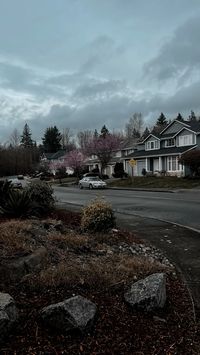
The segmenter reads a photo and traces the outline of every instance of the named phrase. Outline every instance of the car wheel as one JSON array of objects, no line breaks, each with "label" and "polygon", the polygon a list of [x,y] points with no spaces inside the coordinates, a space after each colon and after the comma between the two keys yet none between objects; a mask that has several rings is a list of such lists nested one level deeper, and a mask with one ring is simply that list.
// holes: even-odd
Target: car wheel
[{"label": "car wheel", "polygon": [[79,188],[82,189],[83,189],[83,188],[82,184],[79,184]]},{"label": "car wheel", "polygon": [[93,189],[93,185],[91,184],[89,184],[89,189]]}]

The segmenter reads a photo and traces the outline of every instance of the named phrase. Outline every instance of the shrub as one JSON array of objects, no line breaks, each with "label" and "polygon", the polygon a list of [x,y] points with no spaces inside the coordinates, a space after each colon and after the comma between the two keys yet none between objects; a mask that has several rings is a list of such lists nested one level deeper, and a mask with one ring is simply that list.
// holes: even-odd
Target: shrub
[{"label": "shrub", "polygon": [[53,190],[51,186],[44,182],[32,182],[27,186],[26,190],[30,195],[31,201],[42,209],[44,212],[49,210],[53,208],[55,201],[53,197]]},{"label": "shrub", "polygon": [[32,202],[30,196],[28,192],[23,190],[22,191],[10,189],[7,193],[7,197],[5,201],[1,204],[0,211],[3,214],[7,216],[18,217],[24,217],[29,215],[32,214],[33,208]]},{"label": "shrub", "polygon": [[83,208],[81,221],[81,225],[82,229],[86,231],[101,232],[101,231],[105,232],[109,230],[114,227],[115,227],[115,219],[113,211],[111,205],[109,204],[105,201],[101,199],[95,199],[94,201],[90,202],[87,206]]},{"label": "shrub", "polygon": [[4,204],[6,201],[9,193],[12,188],[11,186],[11,182],[6,180],[7,181],[2,180],[1,182],[0,180],[0,206],[4,206]]},{"label": "shrub", "polygon": [[145,168],[143,168],[142,171],[142,175],[145,176],[146,176],[147,172]]},{"label": "shrub", "polygon": [[114,169],[114,172],[113,177],[118,178],[128,177],[126,176],[129,175],[125,173],[123,163],[119,162],[116,162]]}]

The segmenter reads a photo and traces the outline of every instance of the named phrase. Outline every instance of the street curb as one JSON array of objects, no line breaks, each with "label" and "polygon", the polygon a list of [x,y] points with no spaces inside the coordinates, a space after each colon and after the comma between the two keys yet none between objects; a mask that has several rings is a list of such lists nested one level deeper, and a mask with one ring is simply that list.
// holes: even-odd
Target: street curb
[{"label": "street curb", "polygon": [[179,190],[165,190],[153,188],[152,189],[142,188],[131,188],[115,187],[109,187],[109,186],[106,188],[116,190],[122,190],[135,191],[139,191],[154,192],[158,192],[171,193],[175,193]]}]

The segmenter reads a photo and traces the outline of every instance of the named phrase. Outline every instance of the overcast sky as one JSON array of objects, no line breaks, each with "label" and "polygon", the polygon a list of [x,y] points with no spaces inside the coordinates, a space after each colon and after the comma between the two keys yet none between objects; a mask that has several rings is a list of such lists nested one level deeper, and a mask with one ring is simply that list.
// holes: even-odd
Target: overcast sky
[{"label": "overcast sky", "polygon": [[161,110],[168,118],[174,118],[179,111],[187,118],[192,108],[199,116],[200,107],[200,0],[0,0],[0,143],[5,143],[16,127],[21,134],[24,124],[27,122],[32,132],[32,138],[39,141],[44,134],[45,128],[56,125],[60,130],[67,127],[75,133],[79,130],[100,128],[105,124],[110,130],[123,128],[133,112],[141,112],[148,124],[156,120]]}]

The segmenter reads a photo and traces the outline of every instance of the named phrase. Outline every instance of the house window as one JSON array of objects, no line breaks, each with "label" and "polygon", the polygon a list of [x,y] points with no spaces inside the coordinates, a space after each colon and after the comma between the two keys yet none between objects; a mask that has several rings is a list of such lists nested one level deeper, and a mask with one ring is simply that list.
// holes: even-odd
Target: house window
[{"label": "house window", "polygon": [[165,140],[165,147],[168,147],[175,146],[175,139],[169,139]]},{"label": "house window", "polygon": [[159,141],[155,140],[157,141],[148,141],[146,144],[146,150],[150,150],[159,149]]},{"label": "house window", "polygon": [[171,156],[167,157],[167,171],[176,171],[180,169],[181,167],[178,161],[178,156]]},{"label": "house window", "polygon": [[193,135],[191,134],[189,135],[179,136],[179,146],[185,146],[194,144],[193,141]]}]

